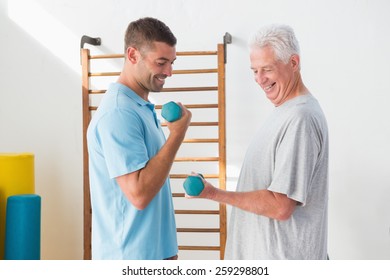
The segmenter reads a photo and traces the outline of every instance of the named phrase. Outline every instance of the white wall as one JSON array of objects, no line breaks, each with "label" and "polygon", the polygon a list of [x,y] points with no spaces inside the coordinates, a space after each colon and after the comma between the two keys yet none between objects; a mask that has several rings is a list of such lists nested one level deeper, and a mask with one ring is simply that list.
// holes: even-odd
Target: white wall
[{"label": "white wall", "polygon": [[259,126],[272,107],[253,80],[249,65],[246,41],[251,32],[261,25],[273,22],[286,23],[294,27],[301,45],[303,78],[306,84],[322,105],[328,119],[331,140],[329,242],[329,252],[332,259],[390,259],[390,171],[390,147],[390,111],[388,107],[390,100],[390,33],[387,28],[390,24],[390,2],[386,0],[333,0],[323,1],[297,0],[293,1],[227,0],[223,1],[201,0],[145,0],[141,1],[77,0],[0,0],[0,152],[33,152],[35,156],[36,190],[42,197],[42,259],[82,259],[82,139],[81,116],[81,89],[79,49],[81,35],[102,37],[103,45],[95,51],[121,53],[124,30],[130,21],[143,16],[158,17],[169,25],[178,39],[177,50],[213,50],[226,31],[233,35],[233,44],[228,46],[227,83],[227,116],[228,188],[233,190],[247,145],[254,132],[254,125]]}]

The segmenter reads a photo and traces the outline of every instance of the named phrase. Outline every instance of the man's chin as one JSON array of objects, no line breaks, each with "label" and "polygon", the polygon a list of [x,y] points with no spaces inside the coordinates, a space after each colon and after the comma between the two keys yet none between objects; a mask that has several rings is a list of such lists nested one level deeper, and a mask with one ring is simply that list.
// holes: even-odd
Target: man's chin
[{"label": "man's chin", "polygon": [[163,90],[163,86],[159,87],[160,86],[156,86],[150,89],[151,92],[161,92]]}]

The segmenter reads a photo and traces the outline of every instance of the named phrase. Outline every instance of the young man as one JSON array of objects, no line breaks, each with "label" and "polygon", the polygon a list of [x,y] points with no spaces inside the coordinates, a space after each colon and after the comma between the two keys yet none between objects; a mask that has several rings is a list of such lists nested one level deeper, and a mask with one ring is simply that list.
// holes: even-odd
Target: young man
[{"label": "young man", "polygon": [[230,192],[217,189],[205,181],[205,187],[200,196],[233,206],[229,228],[225,258],[230,259],[327,259],[328,179],[328,132],[326,120],[319,104],[303,83],[300,72],[299,46],[293,31],[288,25],[272,25],[259,29],[250,42],[250,60],[255,80],[276,108],[254,137],[247,151],[238,182],[237,192]]},{"label": "young man", "polygon": [[123,69],[117,82],[110,85],[90,123],[87,134],[90,170],[90,180],[92,211],[92,259],[177,259],[178,248],[176,234],[176,227],[170,185],[168,177],[175,155],[183,140],[191,118],[191,113],[181,105],[182,117],[178,120],[168,124],[169,136],[166,140],[153,106],[148,99],[149,93],[161,91],[166,78],[172,76],[172,65],[176,58],[176,38],[165,24],[155,18],[142,18],[129,24],[125,37],[125,60]]}]

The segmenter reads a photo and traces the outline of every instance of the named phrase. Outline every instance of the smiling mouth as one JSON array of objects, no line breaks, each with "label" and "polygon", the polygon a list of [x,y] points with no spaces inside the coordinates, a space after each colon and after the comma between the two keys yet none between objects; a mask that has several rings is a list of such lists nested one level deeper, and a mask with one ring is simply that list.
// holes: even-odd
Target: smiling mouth
[{"label": "smiling mouth", "polygon": [[268,91],[277,83],[275,82],[270,85],[266,87],[264,87],[265,92],[266,91]]},{"label": "smiling mouth", "polygon": [[165,83],[165,81],[166,77],[165,77],[159,76],[161,77],[155,77],[159,82],[164,83]]}]

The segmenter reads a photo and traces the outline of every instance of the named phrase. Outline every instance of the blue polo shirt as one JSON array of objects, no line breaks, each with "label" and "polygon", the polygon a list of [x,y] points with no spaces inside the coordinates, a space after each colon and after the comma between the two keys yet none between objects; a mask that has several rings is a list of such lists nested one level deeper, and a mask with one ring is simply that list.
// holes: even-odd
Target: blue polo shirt
[{"label": "blue polo shirt", "polygon": [[159,192],[144,210],[137,210],[125,196],[116,181],[116,177],[142,169],[152,157],[156,155],[165,142],[165,138],[153,104],[144,100],[129,88],[119,83],[112,83],[104,95],[97,110],[93,116],[87,131],[87,138],[89,158],[89,169],[92,212],[92,259],[128,259],[155,260],[167,258],[176,255],[178,250],[174,212],[169,180],[167,179]]}]

